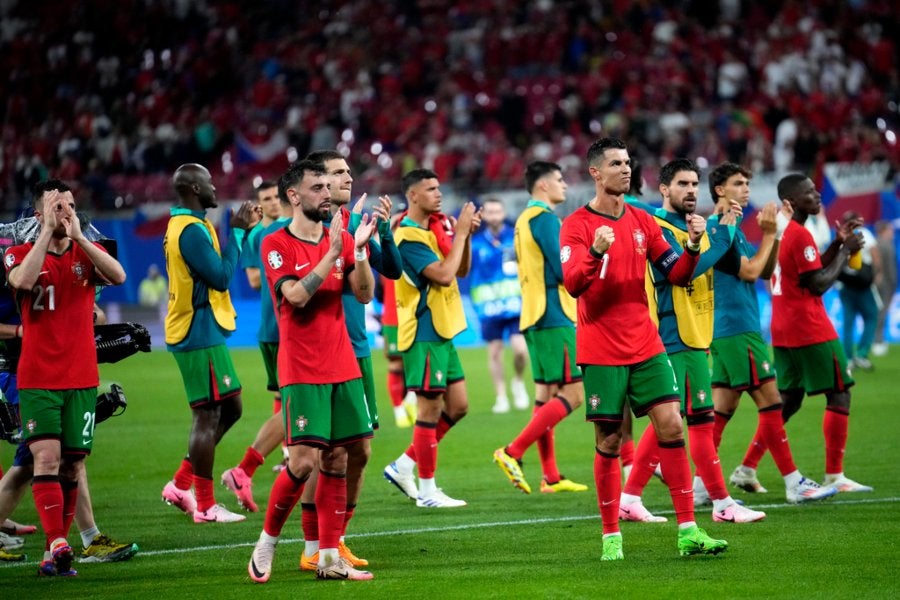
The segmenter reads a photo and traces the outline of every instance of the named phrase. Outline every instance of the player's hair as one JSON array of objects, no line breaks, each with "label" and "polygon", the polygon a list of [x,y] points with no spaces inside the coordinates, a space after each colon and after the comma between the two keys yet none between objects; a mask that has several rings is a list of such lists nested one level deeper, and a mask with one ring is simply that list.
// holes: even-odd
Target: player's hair
[{"label": "player's hair", "polygon": [[36,210],[43,201],[43,194],[49,191],[72,192],[71,188],[64,182],[58,179],[48,179],[48,180],[37,182],[32,189],[32,205]]},{"label": "player's hair", "polygon": [[323,164],[330,160],[337,160],[339,159],[344,160],[346,156],[335,150],[329,150],[318,150],[311,152],[306,156],[305,160],[321,163]]},{"label": "player's hair", "polygon": [[662,166],[659,173],[659,184],[669,186],[677,172],[684,171],[693,171],[699,176],[700,173],[699,168],[692,160],[685,158],[676,158]]},{"label": "player's hair", "polygon": [[278,183],[274,181],[270,180],[264,180],[254,187],[254,191],[257,195],[263,190],[269,189],[273,187],[277,187]]},{"label": "player's hair", "polygon": [[280,200],[284,203],[290,203],[287,194],[287,189],[297,185],[304,178],[306,173],[310,172],[316,175],[325,175],[326,173],[322,163],[308,160],[295,161],[290,165],[285,173],[281,175],[278,181],[278,192]]},{"label": "player's hair", "polygon": [[784,176],[779,181],[777,185],[777,191],[779,199],[783,200],[788,199],[794,199],[798,185],[808,178],[806,175],[799,173],[793,173]]},{"label": "player's hair", "polygon": [[631,181],[628,194],[637,197],[642,195],[642,187],[643,183],[642,174],[642,170],[643,166],[641,162],[633,158],[631,160]]},{"label": "player's hair", "polygon": [[556,163],[545,161],[534,161],[527,165],[525,176],[526,191],[531,194],[538,180],[547,175],[558,171],[562,171],[561,167]]},{"label": "player's hair", "polygon": [[437,174],[433,171],[429,169],[416,169],[409,172],[404,175],[401,182],[402,193],[406,194],[411,187],[421,181],[427,179],[438,179]]},{"label": "player's hair", "polygon": [[618,138],[604,137],[592,143],[587,152],[587,158],[588,166],[596,166],[608,149],[627,149],[625,142]]},{"label": "player's hair", "polygon": [[715,204],[719,199],[715,190],[716,187],[724,185],[728,179],[737,174],[742,175],[748,179],[752,178],[752,171],[732,162],[725,162],[718,166],[709,173],[709,188],[712,200]]}]

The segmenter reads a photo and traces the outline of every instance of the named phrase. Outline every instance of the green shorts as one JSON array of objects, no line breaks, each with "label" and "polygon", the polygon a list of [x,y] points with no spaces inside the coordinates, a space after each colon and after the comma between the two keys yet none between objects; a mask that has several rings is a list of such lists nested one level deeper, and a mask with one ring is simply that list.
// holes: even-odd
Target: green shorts
[{"label": "green shorts", "polygon": [[181,373],[190,407],[195,408],[221,401],[241,393],[241,385],[236,373],[229,352],[224,344],[190,351],[172,352]]},{"label": "green shorts", "polygon": [[664,351],[643,362],[631,365],[615,366],[583,365],[584,373],[584,387],[586,402],[586,421],[622,422],[626,398],[636,416],[644,416],[656,405],[669,402],[679,402],[680,394],[675,378],[672,365]]},{"label": "green shorts", "polygon": [[277,372],[277,356],[279,345],[277,342],[260,342],[259,346],[262,356],[267,378],[267,390],[272,391],[279,391]]},{"label": "green shorts", "polygon": [[28,443],[44,439],[60,439],[62,453],[86,455],[90,453],[94,435],[97,388],[84,388],[65,390],[24,389],[19,390],[19,407],[24,440]]},{"label": "green shorts", "polygon": [[379,429],[379,422],[376,398],[373,367],[371,355],[366,357],[357,357],[357,362],[361,372],[361,376],[365,399],[371,420],[373,430]]},{"label": "green shorts", "polygon": [[681,392],[681,412],[687,419],[689,425],[707,421],[712,421],[713,403],[711,390],[709,357],[706,351],[698,350],[686,350],[669,354],[669,359],[675,374],[676,382]]},{"label": "green shorts", "polygon": [[561,386],[573,382],[582,381],[582,372],[575,360],[576,339],[574,327],[555,327],[544,329],[527,328],[523,333],[529,352],[533,377],[536,383],[551,385],[556,384]]},{"label": "green shorts", "polygon": [[843,392],[856,383],[850,373],[846,356],[838,339],[797,348],[774,347],[775,368],[778,374],[777,384],[780,391],[803,389],[808,396],[828,392]]},{"label": "green shorts", "polygon": [[455,347],[450,340],[436,342],[414,342],[410,348],[402,353],[404,366],[405,382],[408,390],[424,393],[430,392],[439,394],[445,392],[448,385],[464,379],[464,373]]},{"label": "green shorts", "polygon": [[713,340],[710,349],[713,361],[712,378],[712,387],[728,388],[739,391],[754,390],[767,382],[775,379],[776,373],[769,349],[758,332],[749,332]]},{"label": "green shorts", "polygon": [[344,382],[332,384],[295,384],[282,387],[282,413],[286,434],[286,444],[291,445],[303,444],[324,447],[347,444],[358,440],[373,437],[373,425],[364,397],[363,386],[361,377]]},{"label": "green shorts", "polygon": [[382,325],[382,332],[384,343],[385,356],[390,359],[395,358],[401,358],[402,354],[398,349],[398,326],[394,325]]}]

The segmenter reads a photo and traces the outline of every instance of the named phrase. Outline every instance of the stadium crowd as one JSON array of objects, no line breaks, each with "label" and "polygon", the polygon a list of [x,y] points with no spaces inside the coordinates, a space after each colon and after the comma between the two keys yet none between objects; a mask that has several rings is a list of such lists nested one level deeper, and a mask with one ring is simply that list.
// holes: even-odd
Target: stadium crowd
[{"label": "stadium crowd", "polygon": [[81,184],[96,208],[115,208],[118,195],[135,202],[169,199],[166,177],[181,163],[199,159],[216,175],[222,197],[239,197],[254,174],[272,178],[311,148],[343,148],[368,190],[395,192],[401,174],[420,164],[466,193],[520,185],[527,162],[552,159],[559,161],[570,184],[586,180],[582,156],[597,135],[621,136],[651,172],[675,156],[697,156],[702,169],[728,159],[759,172],[770,169],[807,171],[824,161],[886,159],[897,167],[897,22],[887,0],[790,2],[572,0],[565,2],[496,0],[486,3],[443,0],[398,1],[337,0],[312,11],[305,4],[227,0],[28,1],[10,0],[0,6],[1,99],[0,195],[6,212],[26,204],[33,184],[49,175]]}]

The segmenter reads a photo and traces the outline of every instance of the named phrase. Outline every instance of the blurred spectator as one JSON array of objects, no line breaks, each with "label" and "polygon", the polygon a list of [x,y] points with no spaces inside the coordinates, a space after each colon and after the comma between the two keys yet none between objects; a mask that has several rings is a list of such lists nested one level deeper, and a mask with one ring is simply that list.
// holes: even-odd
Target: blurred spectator
[{"label": "blurred spectator", "polygon": [[[862,217],[854,211],[846,211],[841,218],[842,225],[852,222],[858,223],[854,231],[862,235],[865,246],[860,250],[861,266],[857,270],[845,264],[838,278],[843,321],[842,340],[845,353],[851,368],[857,367],[864,370],[872,370],[872,364],[869,355],[875,336],[879,310],[879,301],[874,283],[881,271],[881,263],[876,240],[870,231],[864,227]],[[863,331],[857,343],[856,338],[856,325],[857,317],[861,317],[863,322]]]},{"label": "blurred spectator", "polygon": [[138,294],[139,304],[144,307],[156,307],[159,311],[160,319],[163,320],[167,311],[168,293],[168,283],[156,264],[152,264],[148,267],[147,276],[139,283]]},{"label": "blurred spectator", "polygon": [[891,222],[882,220],[876,223],[877,252],[881,263],[881,270],[875,280],[879,295],[880,304],[872,353],[876,356],[882,356],[888,352],[888,345],[884,340],[884,333],[886,320],[898,283],[898,272],[896,250],[894,236],[894,227]]}]

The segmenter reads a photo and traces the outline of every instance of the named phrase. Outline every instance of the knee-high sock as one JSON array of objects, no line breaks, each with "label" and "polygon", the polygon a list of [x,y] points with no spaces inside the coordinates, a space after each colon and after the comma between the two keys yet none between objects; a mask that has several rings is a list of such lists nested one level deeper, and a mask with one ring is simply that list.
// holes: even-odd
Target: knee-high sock
[{"label": "knee-high sock", "polygon": [[825,438],[826,463],[825,468],[826,474],[837,474],[843,472],[843,459],[848,436],[849,417],[848,413],[833,407],[826,407],[823,419],[823,431]]},{"label": "knee-high sock", "polygon": [[749,468],[756,469],[766,451],[766,444],[758,429],[746,452],[742,465]]},{"label": "knee-high sock", "polygon": [[659,442],[660,464],[664,478],[669,488],[678,524],[694,521],[693,496],[693,489],[691,473],[684,442],[684,440],[674,442]]},{"label": "knee-high sock", "polygon": [[[565,399],[560,396],[556,396],[535,411],[529,422],[520,433],[507,447],[507,452],[515,458],[521,459],[527,449],[537,441],[542,435],[551,430],[564,418],[571,412],[571,407]],[[559,480],[557,471],[557,477],[549,481],[554,482]],[[556,471],[555,464],[552,471]]]},{"label": "knee-high sock", "polygon": [[193,483],[193,469],[190,461],[188,458],[184,458],[174,475],[173,478],[175,485],[178,489],[185,490],[190,490]]},{"label": "knee-high sock", "polygon": [[60,479],[60,485],[63,496],[63,528],[64,536],[67,537],[76,513],[76,507],[78,496],[78,480],[71,481]]},{"label": "knee-high sock", "polygon": [[400,406],[402,404],[406,390],[403,371],[388,371],[387,376],[387,386],[391,402],[394,407]]},{"label": "knee-high sock", "polygon": [[216,503],[214,495],[213,483],[212,479],[202,477],[195,474],[193,478],[193,482],[197,504],[197,510],[203,512],[209,509]]},{"label": "knee-high sock", "polygon": [[[554,427],[543,433],[537,440],[536,443],[544,477],[550,481],[554,481],[560,478],[555,457],[555,440]],[[539,403],[535,400],[533,414],[538,412],[546,403]],[[552,475],[553,479],[549,479]]]},{"label": "knee-high sock", "polygon": [[768,448],[779,471],[784,476],[797,470],[792,454],[784,426],[782,414],[782,406],[780,403],[760,410],[758,414],[758,425],[756,437],[763,440],[764,446]]},{"label": "knee-high sock", "polygon": [[338,548],[340,537],[343,531],[346,507],[346,475],[331,473],[320,470],[315,497],[319,519],[319,541],[320,549],[334,549]]},{"label": "knee-high sock", "polygon": [[713,439],[716,450],[720,447],[722,437],[725,428],[733,415],[726,414],[718,412],[714,412],[714,422]]},{"label": "knee-high sock", "polygon": [[63,527],[63,508],[64,502],[63,493],[58,476],[52,475],[34,476],[32,483],[33,498],[46,538],[46,544],[45,549],[49,549],[50,542],[58,538],[66,536]]},{"label": "knee-high sock", "polygon": [[288,467],[279,473],[274,482],[270,494],[266,511],[263,530],[267,534],[275,537],[279,536],[286,521],[300,498],[307,478],[298,478],[293,475]]},{"label": "knee-high sock", "polygon": [[[442,413],[438,423],[434,426],[435,432],[435,440],[437,444],[444,438],[446,434],[456,423],[446,413]],[[405,453],[415,462],[417,462],[415,444],[414,442],[406,449]],[[415,441],[415,429],[413,439]]]},{"label": "knee-high sock", "polygon": [[244,456],[238,466],[245,471],[248,476],[252,477],[259,466],[263,464],[265,459],[258,451],[251,446],[247,448]]},{"label": "knee-high sock", "polygon": [[641,496],[643,491],[653,474],[660,461],[659,454],[659,444],[653,425],[646,428],[640,439],[635,452],[632,469],[624,488],[626,494],[637,496]]},{"label": "knee-high sock", "polygon": [[711,499],[716,500],[725,499],[728,495],[718,456],[715,449],[713,438],[714,422],[710,420],[706,422],[688,425],[688,432],[690,443],[690,450],[697,474],[703,482]]},{"label": "knee-high sock", "polygon": [[594,477],[598,500],[598,507],[601,517],[603,534],[610,534],[619,532],[619,507],[621,492],[621,474],[618,454],[609,454],[596,450],[594,461]]},{"label": "knee-high sock", "polygon": [[628,441],[622,443],[620,450],[621,464],[623,468],[631,465],[634,463],[635,455],[635,445],[633,439],[629,439]]},{"label": "knee-high sock", "polygon": [[318,515],[315,503],[301,503],[301,526],[305,542],[315,541],[319,541],[318,520]]},{"label": "knee-high sock", "polygon": [[418,469],[418,474],[420,478],[430,479],[434,477],[437,461],[437,448],[438,444],[436,434],[437,425],[435,424],[417,421],[414,428],[412,446]]},{"label": "knee-high sock", "polygon": [[347,527],[355,512],[356,504],[346,504],[346,511],[344,517],[343,527],[341,533],[342,538],[346,533]]}]

